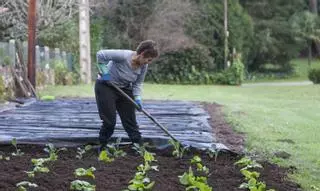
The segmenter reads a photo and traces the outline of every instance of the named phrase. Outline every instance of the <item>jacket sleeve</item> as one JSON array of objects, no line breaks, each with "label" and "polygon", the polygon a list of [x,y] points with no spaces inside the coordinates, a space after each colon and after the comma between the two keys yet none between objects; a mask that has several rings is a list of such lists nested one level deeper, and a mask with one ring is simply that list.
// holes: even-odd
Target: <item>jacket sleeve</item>
[{"label": "jacket sleeve", "polygon": [[141,97],[141,95],[143,84],[145,77],[145,76],[147,72],[148,65],[146,65],[141,69],[141,73],[138,76],[136,81],[133,84],[133,93],[134,97]]},{"label": "jacket sleeve", "polygon": [[96,55],[98,64],[99,63],[103,63],[106,64],[110,61],[114,61],[115,63],[120,62],[121,62],[126,59],[126,54],[127,56],[128,51],[124,50],[108,49],[106,50],[102,50],[98,51]]}]

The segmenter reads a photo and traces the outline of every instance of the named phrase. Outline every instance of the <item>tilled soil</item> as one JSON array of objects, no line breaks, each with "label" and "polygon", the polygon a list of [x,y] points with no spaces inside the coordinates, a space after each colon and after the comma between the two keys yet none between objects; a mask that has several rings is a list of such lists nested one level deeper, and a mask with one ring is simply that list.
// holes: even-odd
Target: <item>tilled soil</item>
[{"label": "tilled soil", "polygon": [[[10,154],[15,151],[13,146],[0,146],[1,152],[3,156],[11,156],[9,161],[3,159],[0,162],[0,191],[16,190],[16,183],[26,180],[37,184],[40,187],[29,190],[54,191],[62,191],[69,190],[70,184],[75,179],[86,180],[96,185],[96,191],[119,191],[127,188],[129,181],[133,178],[136,171],[136,167],[143,162],[143,158],[136,154],[132,148],[128,147],[123,148],[128,154],[124,157],[118,158],[114,161],[106,164],[98,160],[98,155],[96,150],[88,151],[81,160],[76,158],[76,148],[68,148],[68,150],[60,152],[58,160],[47,164],[51,172],[36,174],[34,179],[29,178],[25,172],[32,170],[32,166],[31,159],[48,157],[47,153],[43,151],[44,146],[32,145],[18,145],[21,150],[25,153],[23,156],[15,157]],[[225,152],[220,152],[216,160],[209,157],[206,153],[193,150],[189,152],[181,159],[172,158],[171,151],[152,151],[156,153],[157,162],[154,164],[159,166],[159,171],[150,171],[149,175],[150,179],[156,182],[153,190],[158,191],[181,191],[186,189],[180,184],[178,176],[189,170],[190,160],[196,154],[202,158],[203,162],[210,170],[211,175],[208,180],[208,184],[216,191],[225,191],[242,190],[237,187],[244,181],[244,177],[240,174],[239,169],[233,164],[241,157],[236,155]],[[290,191],[300,190],[296,184],[286,181],[286,170],[267,163],[261,163],[264,167],[261,171],[261,176],[260,180],[265,182],[268,188],[272,188],[277,190]],[[78,168],[89,168],[95,167],[95,179],[81,178],[76,178],[73,173]]]},{"label": "tilled soil", "polygon": [[[31,162],[31,158],[39,158],[48,157],[47,153],[43,151],[44,145],[17,145],[25,153],[23,156],[15,157],[10,154],[16,150],[12,145],[0,145],[0,154],[4,157],[10,156],[10,160],[0,159],[0,191],[7,191],[16,190],[16,184],[22,181],[29,181],[37,184],[40,187],[27,190],[48,191],[63,191],[70,190],[70,183],[76,179],[88,181],[95,185],[97,191],[120,191],[127,188],[129,182],[134,176],[137,166],[143,162],[143,158],[135,153],[132,148],[127,146],[122,148],[128,153],[125,157],[118,158],[114,161],[106,164],[98,160],[98,155],[96,150],[92,150],[85,154],[83,159],[80,160],[76,158],[77,152],[76,148],[68,148],[68,150],[60,152],[58,160],[47,164],[51,172],[36,174],[34,178],[29,178],[25,172],[32,170],[33,166]],[[240,190],[239,185],[245,181],[240,169],[233,164],[241,158],[240,154],[243,148],[243,136],[234,132],[230,126],[224,119],[223,115],[220,110],[222,106],[215,104],[211,104],[203,103],[204,107],[211,116],[210,123],[217,138],[218,142],[225,144],[233,152],[220,152],[216,160],[209,157],[206,153],[195,150],[188,151],[182,159],[177,159],[173,157],[170,150],[152,150],[156,155],[157,162],[153,165],[159,165],[159,171],[150,171],[149,176],[151,180],[156,182],[153,189],[155,191],[181,191],[186,190],[184,186],[180,184],[178,176],[188,171],[190,164],[190,160],[194,155],[198,155],[202,158],[203,162],[210,170],[210,175],[208,179],[208,184],[212,187],[214,191],[231,191]],[[287,180],[287,174],[288,170],[266,162],[261,162],[264,168],[256,170],[261,173],[260,181],[264,181],[269,189],[274,189],[280,191],[293,191],[300,190],[300,186]],[[78,168],[89,168],[95,167],[95,179],[83,178],[76,178],[73,173]]]}]

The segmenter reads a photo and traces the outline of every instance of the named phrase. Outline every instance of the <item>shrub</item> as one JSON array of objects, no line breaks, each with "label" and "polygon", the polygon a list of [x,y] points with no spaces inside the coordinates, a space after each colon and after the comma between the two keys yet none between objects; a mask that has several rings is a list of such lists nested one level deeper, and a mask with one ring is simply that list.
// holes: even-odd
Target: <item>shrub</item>
[{"label": "shrub", "polygon": [[155,63],[150,65],[150,70],[147,74],[146,79],[148,81],[160,83],[177,84],[208,84],[212,82],[210,75],[214,68],[213,58],[209,56],[209,53],[207,49],[200,46],[195,46],[197,47],[189,48],[172,52],[168,52],[160,56],[155,62]]},{"label": "shrub", "polygon": [[236,60],[231,67],[226,70],[225,73],[227,80],[227,84],[232,85],[241,85],[242,82],[244,78],[244,66],[240,59],[236,59]]},{"label": "shrub", "polygon": [[216,73],[213,78],[213,82],[216,84],[229,85],[241,85],[242,82],[244,78],[244,66],[240,59],[236,59],[236,60],[232,65],[231,67],[224,71],[219,73]]},{"label": "shrub", "polygon": [[41,70],[37,70],[36,79],[36,85],[40,87],[43,87],[45,85],[46,81],[46,77],[45,72]]},{"label": "shrub", "polygon": [[2,76],[0,76],[0,101],[4,99],[5,95],[5,86],[4,81]]},{"label": "shrub", "polygon": [[310,80],[315,84],[320,84],[320,69],[310,69],[308,72],[308,76],[309,80]]},{"label": "shrub", "polygon": [[60,61],[56,61],[54,64],[55,82],[56,85],[72,85],[73,83],[73,76],[74,76],[72,72],[68,72],[67,66],[62,62]]}]

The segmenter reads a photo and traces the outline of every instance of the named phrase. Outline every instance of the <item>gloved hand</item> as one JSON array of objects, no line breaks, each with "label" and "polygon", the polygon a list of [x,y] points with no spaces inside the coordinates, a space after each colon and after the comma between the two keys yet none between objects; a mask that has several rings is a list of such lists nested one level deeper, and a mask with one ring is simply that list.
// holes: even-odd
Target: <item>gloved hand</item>
[{"label": "gloved hand", "polygon": [[142,108],[142,101],[141,96],[136,96],[134,97],[135,103],[140,107],[138,108],[137,108],[140,112]]},{"label": "gloved hand", "polygon": [[110,76],[109,71],[106,64],[100,63],[98,65],[100,72],[101,79],[105,81],[109,81],[110,80]]},{"label": "gloved hand", "polygon": [[108,74],[103,74],[101,75],[101,79],[105,81],[109,81],[110,79],[110,74],[106,73]]}]

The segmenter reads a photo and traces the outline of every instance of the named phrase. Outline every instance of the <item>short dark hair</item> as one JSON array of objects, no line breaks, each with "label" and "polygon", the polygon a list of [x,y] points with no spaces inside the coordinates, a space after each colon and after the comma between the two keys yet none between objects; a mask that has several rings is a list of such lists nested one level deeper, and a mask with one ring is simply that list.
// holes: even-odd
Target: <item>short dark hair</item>
[{"label": "short dark hair", "polygon": [[140,42],[140,44],[138,46],[136,51],[138,55],[142,54],[143,52],[144,57],[147,58],[156,58],[159,54],[157,47],[157,45],[155,41],[151,40],[147,40]]}]

